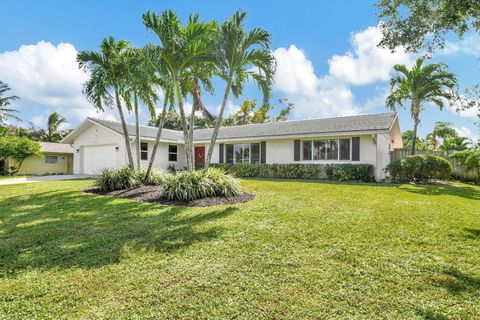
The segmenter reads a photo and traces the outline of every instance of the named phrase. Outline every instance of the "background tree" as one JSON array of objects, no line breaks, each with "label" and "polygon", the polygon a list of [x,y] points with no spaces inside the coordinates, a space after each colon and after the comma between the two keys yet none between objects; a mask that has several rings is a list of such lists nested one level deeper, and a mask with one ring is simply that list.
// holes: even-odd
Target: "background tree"
[{"label": "background tree", "polygon": [[477,145],[477,147],[473,147],[465,150],[455,152],[451,157],[452,158],[456,160],[467,168],[476,171],[477,177],[477,184],[480,184],[480,149]]},{"label": "background tree", "polygon": [[[407,130],[402,133],[403,147],[404,149],[411,150],[412,148],[412,143],[414,134],[413,130]],[[417,136],[416,141],[416,150],[427,150],[428,146],[426,142],[423,138]]]},{"label": "background tree", "polygon": [[404,65],[395,65],[394,68],[396,74],[390,81],[390,93],[386,100],[386,106],[392,110],[396,111],[398,107],[404,107],[405,102],[410,101],[410,111],[411,117],[414,122],[412,142],[412,154],[415,153],[418,126],[420,122],[420,115],[425,103],[431,103],[437,106],[442,110],[445,106],[444,99],[448,100],[452,98],[452,90],[456,87],[457,82],[454,74],[446,71],[444,64],[423,64],[424,58],[418,58],[414,66],[410,69]]},{"label": "background tree", "polygon": [[83,51],[78,54],[77,59],[80,68],[90,72],[90,78],[83,86],[83,92],[89,101],[99,110],[104,111],[105,107],[110,107],[115,105],[119,114],[122,126],[126,149],[129,163],[129,167],[134,168],[134,164],[129,135],[121,101],[121,97],[126,85],[126,77],[128,74],[128,69],[126,60],[126,56],[131,47],[128,41],[121,40],[117,41],[114,37],[109,37],[102,40],[99,52],[91,51]]},{"label": "background tree", "polygon": [[265,104],[258,107],[256,100],[245,100],[240,106],[240,110],[235,113],[224,120],[224,126],[239,125],[258,123],[286,121],[293,107],[292,103],[285,102],[285,99],[280,99],[279,102],[286,104],[280,111],[276,117],[268,114],[274,109],[274,105]]},{"label": "background tree", "polygon": [[13,101],[18,100],[19,97],[12,95],[8,97],[7,92],[12,89],[4,82],[0,81],[0,124],[5,124],[5,121],[9,119],[14,119],[18,121],[22,121],[17,115],[19,111],[9,107]]},{"label": "background tree", "polygon": [[462,151],[468,149],[472,142],[471,140],[465,137],[455,136],[453,137],[447,137],[443,142],[441,146],[439,146],[439,151],[440,151],[444,152],[448,157],[452,152],[458,151]]},{"label": "background tree", "polygon": [[53,112],[53,113],[49,115],[47,122],[47,130],[40,130],[40,137],[39,137],[41,141],[50,142],[59,142],[63,138],[65,134],[63,132],[58,130],[62,124],[67,123],[67,119],[61,115],[57,112]]},{"label": "background tree", "polygon": [[41,155],[40,149],[40,145],[36,142],[31,140],[26,137],[21,137],[13,136],[9,135],[9,136],[0,137],[0,158],[12,160],[14,161],[9,161],[8,173],[12,175],[18,173],[25,159],[37,155]]},{"label": "background tree", "polygon": [[426,139],[429,145],[433,150],[437,150],[440,145],[441,141],[439,140],[445,141],[445,139],[458,136],[458,135],[457,131],[453,128],[451,127],[453,123],[446,121],[438,121],[437,123],[436,121],[433,131],[429,134],[428,134]]},{"label": "background tree", "polygon": [[232,17],[222,24],[214,46],[215,50],[215,56],[218,76],[226,82],[226,85],[220,110],[215,120],[214,127],[206,158],[205,167],[209,166],[218,134],[219,129],[223,122],[223,113],[231,90],[236,98],[242,94],[245,85],[251,78],[259,86],[263,94],[263,104],[268,105],[270,96],[270,92],[276,66],[275,59],[269,48],[271,40],[271,34],[265,30],[259,28],[255,28],[247,33],[244,29],[244,26],[247,13],[242,11],[237,11]]}]

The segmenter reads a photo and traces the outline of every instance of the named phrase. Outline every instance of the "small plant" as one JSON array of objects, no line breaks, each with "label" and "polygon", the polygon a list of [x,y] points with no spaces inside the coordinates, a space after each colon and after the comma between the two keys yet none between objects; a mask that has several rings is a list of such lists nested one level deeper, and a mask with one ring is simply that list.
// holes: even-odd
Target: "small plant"
[{"label": "small plant", "polygon": [[390,163],[385,169],[387,173],[394,182],[425,182],[430,180],[449,179],[453,172],[452,167],[449,161],[442,157],[429,154],[417,154],[419,155],[414,155],[401,159],[396,160]]},{"label": "small plant", "polygon": [[100,176],[95,179],[95,186],[101,191],[109,192],[111,191],[127,189],[137,187],[141,185],[141,176],[138,171],[127,167],[118,170],[112,169],[107,169],[103,170]]},{"label": "small plant", "polygon": [[240,190],[238,180],[218,169],[211,168],[205,171],[186,171],[180,172],[175,175],[168,176],[163,187],[163,196],[165,199],[177,201],[187,201],[204,198],[218,196],[229,197],[238,195]]},{"label": "small plant", "polygon": [[149,177],[147,179],[146,175],[146,171],[145,169],[141,169],[139,173],[141,177],[142,182],[144,185],[155,186],[159,186],[164,184],[168,176],[172,175],[171,174],[165,170],[161,170],[153,169],[152,170]]}]

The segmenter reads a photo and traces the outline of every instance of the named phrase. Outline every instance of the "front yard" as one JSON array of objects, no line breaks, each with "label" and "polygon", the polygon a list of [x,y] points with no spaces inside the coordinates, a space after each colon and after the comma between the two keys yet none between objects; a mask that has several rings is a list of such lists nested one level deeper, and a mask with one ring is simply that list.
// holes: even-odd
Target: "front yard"
[{"label": "front yard", "polygon": [[243,188],[256,194],[256,200],[243,204],[202,208],[168,207],[78,192],[91,186],[91,181],[58,181],[6,186],[0,186],[0,318],[253,318],[334,318],[457,319],[480,318],[480,188],[466,185],[451,186],[393,186],[288,181],[243,180]]}]

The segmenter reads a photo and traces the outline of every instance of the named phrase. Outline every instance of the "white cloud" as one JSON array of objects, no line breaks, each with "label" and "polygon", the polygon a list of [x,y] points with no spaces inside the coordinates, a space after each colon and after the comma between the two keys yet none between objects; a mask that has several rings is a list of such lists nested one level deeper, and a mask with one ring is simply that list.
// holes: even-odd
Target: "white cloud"
[{"label": "white cloud", "polygon": [[329,61],[329,73],[353,85],[364,85],[373,83],[379,81],[386,81],[390,78],[392,67],[396,64],[412,64],[411,55],[400,49],[393,53],[389,49],[381,48],[377,46],[382,37],[381,30],[377,27],[370,27],[352,35],[351,40],[352,50],[342,55],[334,55]]},{"label": "white cloud", "polygon": [[444,49],[439,53],[445,55],[454,55],[459,53],[473,55],[480,55],[480,35],[473,33],[466,36],[460,41],[456,42],[446,41]]},{"label": "white cloud", "polygon": [[36,115],[38,116],[33,116],[30,120],[31,123],[37,127],[42,127],[46,126],[47,122],[47,118],[46,116]]},{"label": "white cloud", "polygon": [[454,127],[454,128],[460,136],[466,137],[470,139],[474,142],[480,141],[479,140],[480,137],[476,134],[474,133],[467,127],[461,126],[463,127],[458,127],[460,128]]},{"label": "white cloud", "polygon": [[[230,100],[228,100],[225,106],[223,117],[224,119],[235,113],[240,110],[240,106],[236,104]],[[213,115],[218,115],[219,112],[221,107],[221,104],[220,104],[215,107],[212,108],[207,106],[207,109],[210,110],[215,110],[215,114]]]}]

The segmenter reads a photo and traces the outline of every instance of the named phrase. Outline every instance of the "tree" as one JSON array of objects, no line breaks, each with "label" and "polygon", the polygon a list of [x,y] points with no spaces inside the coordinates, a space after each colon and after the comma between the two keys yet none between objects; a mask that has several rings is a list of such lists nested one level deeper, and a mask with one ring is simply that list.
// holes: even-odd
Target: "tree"
[{"label": "tree", "polygon": [[173,11],[165,11],[158,15],[149,11],[143,15],[143,20],[146,27],[154,32],[158,37],[161,43],[160,54],[160,61],[165,69],[164,77],[172,84],[172,91],[174,98],[178,104],[185,144],[185,152],[187,163],[187,168],[192,171],[194,168],[192,131],[194,130],[193,126],[188,126],[183,100],[189,90],[184,87],[187,78],[191,77],[193,69],[209,61],[213,61],[212,52],[213,47],[210,41],[212,38],[210,34],[213,30],[215,25],[212,23],[206,23],[200,22],[198,15],[190,15],[187,26],[184,26]]},{"label": "tree", "polygon": [[9,107],[13,101],[15,101],[19,99],[19,97],[12,95],[14,96],[5,96],[10,89],[11,91],[11,88],[5,83],[1,81],[0,82],[0,124],[5,124],[5,121],[9,119],[14,119],[18,121],[22,120],[16,115],[20,112],[16,110]]},{"label": "tree", "polygon": [[[274,107],[273,105],[265,104],[258,107],[256,100],[245,100],[240,106],[240,110],[234,114],[224,120],[223,126],[240,125],[258,123],[273,122],[286,121],[290,112],[293,108],[293,103],[288,103],[282,108],[277,116],[270,116],[269,113]],[[279,102],[284,102],[284,99],[280,99]]]},{"label": "tree", "polygon": [[20,170],[21,166],[25,159],[29,157],[37,155],[41,155],[40,149],[40,145],[36,142],[29,139],[25,137],[9,136],[0,137],[0,158],[7,159],[13,159],[14,161],[9,168],[9,174],[16,174]]},{"label": "tree", "polygon": [[65,123],[67,123],[67,119],[59,114],[58,112],[53,112],[53,113],[49,115],[47,123],[47,130],[40,130],[40,137],[39,137],[41,141],[50,142],[58,142],[62,139],[65,134],[62,132],[58,131],[59,126]]},{"label": "tree", "polygon": [[[444,48],[447,35],[454,33],[461,39],[467,32],[480,32],[480,6],[478,0],[378,0],[375,6],[379,9],[378,16],[382,21],[381,28],[383,37],[379,45],[394,50],[401,46],[411,52],[417,52],[422,49],[426,49],[430,53]],[[480,118],[480,83],[467,91],[465,96],[459,95],[455,96],[457,103],[457,109],[463,109],[475,107],[478,109],[478,114]]]},{"label": "tree", "polygon": [[441,139],[445,142],[445,139],[458,136],[458,135],[457,131],[453,128],[451,127],[452,123],[447,121],[438,121],[437,123],[436,121],[433,131],[429,134],[427,135],[427,139],[428,143],[432,149],[437,150],[440,145],[440,143],[439,139]]},{"label": "tree", "polygon": [[[182,130],[182,125],[179,113],[173,108],[170,108],[165,114],[164,123],[163,127],[167,129],[176,130]],[[197,129],[209,128],[213,125],[208,118],[204,116],[195,115],[194,120],[194,128]],[[149,126],[157,126],[161,118],[152,118],[148,123]]]},{"label": "tree", "polygon": [[[402,137],[404,148],[405,149],[412,149],[413,134],[413,130],[407,130],[402,133]],[[416,150],[427,150],[427,144],[423,138],[417,137],[416,142]]]},{"label": "tree", "polygon": [[390,81],[390,92],[386,100],[386,106],[395,112],[399,106],[403,109],[405,101],[410,101],[410,111],[411,117],[414,122],[412,142],[412,154],[415,153],[418,126],[420,122],[420,114],[424,107],[423,103],[431,103],[438,106],[441,111],[445,105],[444,99],[450,100],[453,96],[452,91],[457,85],[455,74],[446,71],[444,65],[434,63],[424,65],[424,58],[418,58],[414,66],[410,69],[404,65],[395,65],[394,68],[396,74]]},{"label": "tree", "polygon": [[105,107],[110,107],[115,105],[118,111],[121,121],[126,148],[129,163],[129,167],[134,168],[134,164],[129,135],[127,125],[125,119],[121,102],[121,97],[126,85],[126,77],[128,74],[128,69],[126,60],[126,56],[131,47],[128,41],[121,40],[117,41],[114,37],[109,37],[102,40],[99,52],[91,51],[82,51],[77,56],[77,60],[80,68],[90,72],[90,79],[85,82],[83,86],[83,92],[89,101],[99,110],[104,111]]},{"label": "tree", "polygon": [[477,175],[477,183],[480,183],[480,148],[476,147],[475,147],[464,150],[455,152],[451,157],[469,169],[476,171]]},{"label": "tree", "polygon": [[455,137],[447,137],[443,142],[443,143],[439,148],[439,150],[447,154],[447,156],[453,151],[462,151],[468,149],[469,145],[473,142],[469,139],[465,137],[453,136]]},{"label": "tree", "polygon": [[270,96],[270,92],[276,65],[274,56],[269,48],[271,40],[271,34],[265,30],[259,28],[255,28],[247,33],[244,29],[244,26],[247,13],[242,11],[237,11],[232,17],[222,24],[214,45],[215,51],[215,56],[218,76],[226,82],[226,85],[220,110],[215,120],[214,127],[206,159],[205,168],[209,166],[220,127],[223,122],[223,115],[228,98],[231,90],[235,97],[239,97],[242,93],[245,85],[250,79],[257,83],[263,94],[263,104],[267,106]]}]

